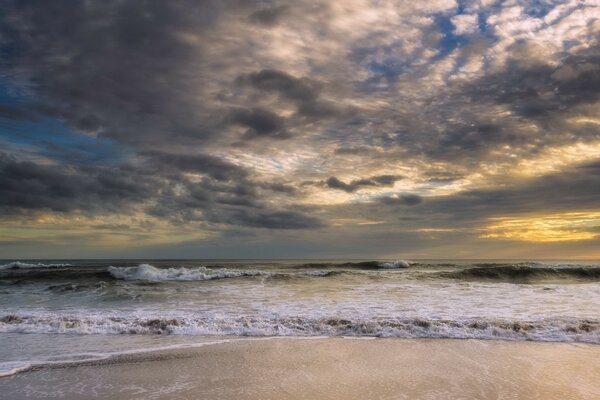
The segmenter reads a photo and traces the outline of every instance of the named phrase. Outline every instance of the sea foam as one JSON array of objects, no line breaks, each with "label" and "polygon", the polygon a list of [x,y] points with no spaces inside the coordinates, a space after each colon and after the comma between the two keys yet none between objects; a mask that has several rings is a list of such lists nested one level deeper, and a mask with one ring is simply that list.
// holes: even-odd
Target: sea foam
[{"label": "sea foam", "polygon": [[0,270],[11,269],[24,269],[47,268],[57,268],[70,266],[70,264],[54,264],[32,263],[28,263],[19,261],[14,261],[0,266]]},{"label": "sea foam", "polygon": [[265,274],[264,272],[252,270],[218,269],[210,269],[205,267],[189,268],[182,267],[176,268],[157,268],[149,264],[142,264],[134,267],[119,267],[109,266],[108,271],[114,278],[125,280],[140,280],[156,282],[169,281],[200,281],[225,278],[232,278],[246,276],[260,276]]},{"label": "sea foam", "polygon": [[410,261],[404,260],[396,260],[398,261],[388,262],[380,262],[379,265],[382,268],[406,268],[410,267],[412,263]]},{"label": "sea foam", "polygon": [[366,318],[349,319],[334,317],[264,316],[248,317],[244,316],[226,317],[221,316],[201,317],[175,314],[161,316],[153,313],[145,315],[137,313],[133,315],[11,315],[0,318],[0,333],[93,334],[153,334],[237,336],[338,336],[363,337],[434,338],[468,338],[600,343],[600,320],[569,318],[558,318],[538,320],[513,320],[489,318],[441,319],[413,318]]}]

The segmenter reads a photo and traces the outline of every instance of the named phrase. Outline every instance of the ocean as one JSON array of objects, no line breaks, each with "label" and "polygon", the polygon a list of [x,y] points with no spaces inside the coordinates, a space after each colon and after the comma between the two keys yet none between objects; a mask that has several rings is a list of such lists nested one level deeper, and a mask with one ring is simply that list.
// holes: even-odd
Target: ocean
[{"label": "ocean", "polygon": [[40,365],[98,360],[126,353],[196,346],[243,337],[291,336],[298,337],[466,338],[539,341],[600,343],[600,262],[481,260],[382,260],[376,261],[348,260],[238,260],[232,261],[202,260],[0,260],[0,363],[0,376],[14,374]]}]

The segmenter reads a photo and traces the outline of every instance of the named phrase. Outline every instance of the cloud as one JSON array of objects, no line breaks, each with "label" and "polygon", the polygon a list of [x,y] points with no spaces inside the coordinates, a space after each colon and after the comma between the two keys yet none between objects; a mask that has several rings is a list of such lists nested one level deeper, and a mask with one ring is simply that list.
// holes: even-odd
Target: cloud
[{"label": "cloud", "polygon": [[211,178],[222,181],[223,180],[242,179],[248,176],[248,172],[240,167],[230,163],[220,158],[204,154],[177,154],[154,151],[147,151],[144,154],[150,157],[152,165],[169,166],[174,167],[182,171],[208,174]]},{"label": "cloud", "polygon": [[379,200],[382,204],[389,205],[403,205],[412,206],[420,204],[423,200],[421,196],[414,194],[400,194],[402,195],[391,196],[387,196],[379,198]]},{"label": "cloud", "polygon": [[320,88],[318,83],[306,78],[296,78],[282,71],[265,69],[258,72],[242,75],[237,78],[237,84],[250,85],[256,89],[263,91],[272,91],[277,93],[292,100],[303,101],[308,101],[316,99],[319,94]]},{"label": "cloud", "polygon": [[254,213],[250,213],[246,211],[240,211],[229,216],[234,224],[260,228],[277,229],[298,229],[319,228],[324,226],[324,223],[317,218],[308,216],[294,211],[260,212]]},{"label": "cloud", "polygon": [[[257,92],[256,96],[267,96],[275,93],[278,97],[278,101],[286,100],[294,103],[299,116],[317,119],[323,119],[343,115],[342,110],[335,106],[330,102],[319,99],[324,84],[316,80],[304,77],[298,78],[291,75],[283,71],[271,69],[265,69],[260,71],[241,75],[236,78],[235,83],[241,87],[248,87],[252,88]],[[277,105],[271,104],[272,107]]]},{"label": "cloud", "polygon": [[476,230],[489,225],[488,219],[538,211],[561,216],[570,209],[594,211],[598,204],[596,160],[600,141],[600,25],[597,6],[588,2],[513,2],[440,0],[421,2],[354,0],[343,2],[300,1],[252,2],[234,0],[161,2],[133,1],[82,2],[9,0],[0,4],[0,51],[5,61],[0,66],[0,141],[4,154],[0,159],[2,221],[20,221],[23,215],[31,215],[31,227],[38,226],[33,215],[51,212],[74,218],[82,213],[106,219],[104,232],[120,224],[119,215],[136,215],[174,233],[187,228],[211,237],[233,233],[269,242],[269,229],[284,230],[289,242],[308,240],[298,230],[314,230],[331,237],[362,238],[350,225],[356,223],[380,246],[394,249],[390,231],[416,248],[422,245],[409,236],[420,229],[457,229],[453,234],[472,244],[478,241]]},{"label": "cloud", "polygon": [[267,27],[271,27],[277,24],[287,12],[289,6],[283,5],[279,6],[275,6],[262,8],[253,12],[249,17],[250,21],[263,25]]},{"label": "cloud", "polygon": [[248,128],[244,134],[245,139],[250,139],[264,137],[279,139],[287,139],[291,136],[285,129],[284,119],[280,117],[276,114],[270,111],[259,108],[253,108],[251,109],[236,109],[231,112],[229,118],[229,122]]},{"label": "cloud", "polygon": [[455,28],[453,32],[457,35],[463,35],[470,34],[474,33],[478,31],[478,16],[475,14],[462,14],[454,16],[450,19]]},{"label": "cloud", "polygon": [[147,176],[142,176],[126,168],[103,169],[92,171],[83,168],[77,169],[43,165],[25,161],[19,161],[5,154],[0,154],[0,185],[2,189],[2,196],[0,202],[3,213],[11,213],[18,209],[33,210],[50,210],[64,212],[79,210],[89,211],[100,210],[113,210],[144,200],[160,187],[160,183]]},{"label": "cloud", "polygon": [[389,186],[393,186],[396,181],[402,179],[402,177],[393,175],[381,175],[379,176],[375,176],[368,178],[354,180],[349,183],[345,183],[337,178],[335,177],[331,177],[325,182],[327,186],[332,189],[337,189],[342,190],[349,193],[357,191],[364,187],[372,187]]}]

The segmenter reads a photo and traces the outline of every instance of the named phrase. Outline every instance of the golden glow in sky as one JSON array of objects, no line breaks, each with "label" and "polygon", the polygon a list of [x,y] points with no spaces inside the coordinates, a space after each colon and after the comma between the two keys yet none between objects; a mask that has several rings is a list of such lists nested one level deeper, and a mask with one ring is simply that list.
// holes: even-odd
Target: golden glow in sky
[{"label": "golden glow in sky", "polygon": [[572,212],[559,214],[518,217],[503,217],[491,219],[491,224],[484,229],[480,237],[490,239],[502,239],[533,242],[550,242],[583,241],[595,239],[600,235],[600,212]]}]

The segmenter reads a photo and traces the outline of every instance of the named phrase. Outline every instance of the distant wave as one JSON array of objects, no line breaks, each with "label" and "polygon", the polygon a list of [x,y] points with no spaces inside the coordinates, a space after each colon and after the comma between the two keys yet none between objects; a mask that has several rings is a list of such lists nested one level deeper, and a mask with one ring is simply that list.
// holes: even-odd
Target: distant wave
[{"label": "distant wave", "polygon": [[48,268],[53,268],[66,267],[71,265],[69,264],[54,264],[32,263],[28,263],[19,261],[14,261],[4,265],[0,265],[0,270],[13,269],[25,269]]},{"label": "distant wave", "polygon": [[358,269],[382,269],[403,268],[407,268],[415,264],[413,262],[405,260],[399,260],[388,262],[376,261],[345,262],[325,263],[309,263],[296,265],[295,268],[335,268]]},{"label": "distant wave", "polygon": [[184,318],[180,317],[156,318],[101,316],[90,317],[49,315],[43,316],[21,315],[6,315],[0,318],[0,332],[71,334],[165,334],[257,336],[351,336],[417,338],[468,338],[547,341],[600,343],[600,320],[578,319],[545,319],[537,321],[504,320],[488,319],[443,320],[412,318],[382,319],[363,319],[284,317],[266,318],[254,317],[206,318]]},{"label": "distant wave", "polygon": [[525,283],[548,280],[567,280],[592,281],[600,280],[600,267],[596,266],[568,266],[554,267],[537,265],[533,266],[527,265],[494,265],[490,266],[481,266],[464,269],[456,271],[447,271],[436,274],[441,277],[448,278],[470,280],[486,280],[504,282],[521,283]]},{"label": "distant wave", "polygon": [[600,264],[596,263],[591,264],[581,263],[547,262],[535,261],[531,261],[523,264],[532,268],[554,268],[558,269],[573,268],[593,268],[600,267]]}]

